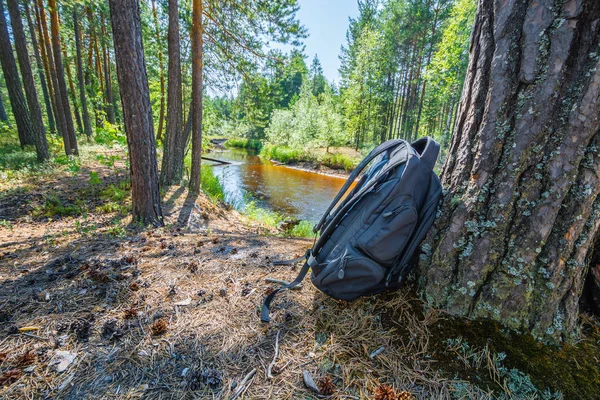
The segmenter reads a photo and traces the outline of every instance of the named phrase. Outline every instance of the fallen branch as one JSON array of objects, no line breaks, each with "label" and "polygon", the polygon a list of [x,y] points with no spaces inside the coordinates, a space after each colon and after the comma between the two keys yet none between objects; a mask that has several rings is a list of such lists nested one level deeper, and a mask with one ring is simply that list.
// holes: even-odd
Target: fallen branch
[{"label": "fallen branch", "polygon": [[[266,282],[284,285],[284,286],[289,284],[290,282],[283,280],[272,278],[267,277],[265,280]],[[299,284],[292,288],[290,289],[294,290],[298,290],[302,288],[302,284]]]},{"label": "fallen branch", "polygon": [[239,384],[237,389],[234,393],[230,398],[230,400],[234,400],[236,399],[249,387],[253,380],[252,379],[258,370],[255,367],[253,370],[249,372]]},{"label": "fallen branch", "polygon": [[267,375],[269,379],[275,378],[272,374],[272,370],[276,363],[277,358],[279,349],[279,344],[280,330],[278,330],[277,333],[276,337],[275,346],[274,356],[272,361],[268,367],[268,373]]}]

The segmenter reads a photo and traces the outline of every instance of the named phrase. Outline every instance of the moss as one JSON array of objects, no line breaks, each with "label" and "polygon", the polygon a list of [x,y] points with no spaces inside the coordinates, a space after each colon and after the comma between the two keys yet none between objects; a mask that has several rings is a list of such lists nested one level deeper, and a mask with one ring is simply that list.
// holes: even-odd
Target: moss
[{"label": "moss", "polygon": [[[491,353],[507,355],[501,364],[509,372],[514,369],[526,375],[536,387],[542,390],[562,393],[565,398],[596,398],[600,390],[600,363],[596,362],[600,351],[600,329],[587,325],[586,337],[576,345],[565,345],[558,347],[544,345],[528,334],[520,334],[503,330],[499,324],[489,321],[474,321],[457,318],[442,319],[432,326],[431,332],[433,345],[440,365],[446,366],[444,372],[450,375],[455,375],[493,390],[499,389],[498,384],[481,371],[465,368],[464,363],[457,361],[454,354],[447,351],[448,339],[461,338],[473,348],[483,348],[488,345]],[[555,315],[555,323],[553,329],[562,328],[562,322],[559,315]]]}]

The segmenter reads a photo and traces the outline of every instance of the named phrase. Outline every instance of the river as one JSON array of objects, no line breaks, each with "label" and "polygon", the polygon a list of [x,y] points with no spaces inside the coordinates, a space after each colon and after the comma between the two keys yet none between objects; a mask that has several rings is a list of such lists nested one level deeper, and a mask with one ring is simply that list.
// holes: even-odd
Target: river
[{"label": "river", "polygon": [[344,178],[336,177],[297,169],[273,163],[258,157],[255,151],[240,149],[224,149],[211,152],[210,157],[229,162],[229,165],[213,165],[213,172],[222,184],[225,194],[225,201],[231,204],[237,209],[242,210],[248,202],[255,201],[258,206],[266,208],[293,218],[314,222],[318,221],[345,181]]}]

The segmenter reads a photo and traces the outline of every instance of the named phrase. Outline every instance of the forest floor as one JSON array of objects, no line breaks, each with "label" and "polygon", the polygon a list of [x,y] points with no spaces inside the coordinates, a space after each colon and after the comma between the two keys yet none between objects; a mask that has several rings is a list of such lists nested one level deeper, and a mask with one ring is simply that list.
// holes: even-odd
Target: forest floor
[{"label": "forest floor", "polygon": [[[541,345],[530,337],[507,332],[488,322],[456,320],[438,310],[425,307],[410,288],[349,303],[332,300],[315,290],[308,278],[301,289],[282,293],[274,303],[271,325],[260,323],[259,313],[263,298],[276,286],[264,280],[269,277],[291,281],[297,272],[290,266],[273,266],[273,261],[300,256],[311,244],[311,240],[287,238],[252,221],[225,206],[212,204],[205,195],[190,196],[184,187],[173,188],[163,195],[166,228],[146,228],[130,224],[127,168],[123,149],[82,145],[81,161],[60,159],[42,168],[5,169],[0,175],[0,399],[129,399],[234,398],[263,399],[331,398],[335,399],[560,398],[597,398],[600,391],[600,323],[592,317],[582,317],[583,338],[579,343],[558,348]],[[310,375],[316,382],[321,394],[307,388],[303,376]]]}]

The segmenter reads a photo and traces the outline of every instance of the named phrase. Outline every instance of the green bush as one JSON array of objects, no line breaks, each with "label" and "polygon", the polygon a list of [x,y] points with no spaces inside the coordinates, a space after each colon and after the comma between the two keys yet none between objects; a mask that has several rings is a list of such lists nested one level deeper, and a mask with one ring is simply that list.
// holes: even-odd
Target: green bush
[{"label": "green bush", "polygon": [[227,147],[242,148],[255,150],[260,151],[263,146],[262,142],[260,140],[254,139],[235,138],[231,138],[225,142],[225,146]]},{"label": "green bush", "polygon": [[315,157],[303,151],[286,147],[277,146],[273,145],[264,145],[259,156],[270,160],[274,160],[278,161],[282,163],[293,163],[303,161],[314,161]]},{"label": "green bush", "polygon": [[127,145],[126,133],[118,129],[118,127],[107,122],[105,122],[103,126],[96,129],[96,133],[94,137],[95,142],[99,144],[110,145],[114,145],[118,144],[123,145]]},{"label": "green bush", "polygon": [[329,167],[333,169],[342,169],[346,171],[351,171],[355,168],[357,164],[356,160],[355,160],[348,156],[344,154],[338,153],[332,154],[326,154],[322,160],[322,164]]},{"label": "green bush", "polygon": [[217,177],[214,175],[212,167],[203,164],[201,167],[201,188],[210,198],[214,202],[222,201],[224,198],[224,191],[222,186]]}]

